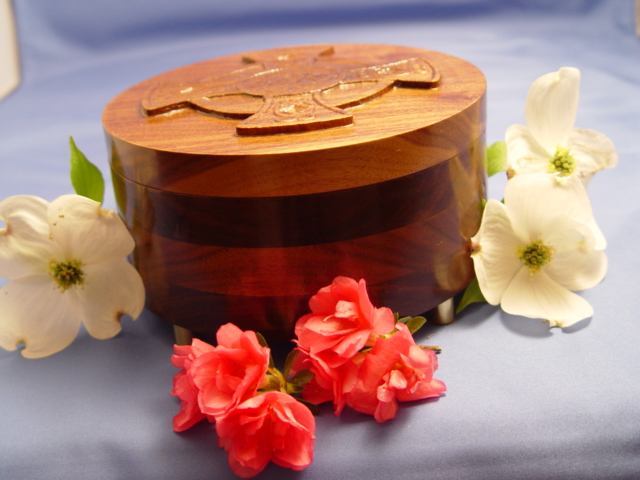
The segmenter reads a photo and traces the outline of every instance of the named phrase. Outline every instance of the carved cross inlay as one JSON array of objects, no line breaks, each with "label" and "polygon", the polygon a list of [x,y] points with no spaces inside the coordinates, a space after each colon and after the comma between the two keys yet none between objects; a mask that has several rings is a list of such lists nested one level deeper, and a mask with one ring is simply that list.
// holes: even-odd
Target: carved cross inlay
[{"label": "carved cross inlay", "polygon": [[159,115],[185,108],[190,108],[203,113],[241,119],[236,128],[237,135],[265,135],[316,130],[352,124],[353,114],[343,109],[361,104],[379,96],[395,87],[431,88],[437,85],[440,77],[438,70],[421,56],[378,65],[367,65],[357,61],[335,57],[333,48],[300,47],[266,52],[242,58],[247,66],[222,75],[188,83],[159,83],[147,92],[141,103],[143,111],[148,116]]}]

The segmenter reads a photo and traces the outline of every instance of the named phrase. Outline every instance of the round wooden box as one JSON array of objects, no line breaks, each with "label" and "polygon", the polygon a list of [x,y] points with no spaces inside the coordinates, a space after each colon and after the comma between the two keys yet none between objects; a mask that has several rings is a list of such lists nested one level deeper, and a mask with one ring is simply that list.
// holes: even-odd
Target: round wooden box
[{"label": "round wooden box", "polygon": [[308,299],[337,276],[365,279],[372,302],[408,316],[424,313],[464,289],[473,277],[468,242],[479,226],[481,200],[485,195],[484,144],[486,83],[482,72],[464,60],[430,50],[372,44],[339,44],[283,48],[221,57],[175,69],[142,82],[121,93],[108,104],[103,114],[118,209],[137,242],[133,260],[147,286],[147,308],[170,322],[206,336],[228,321],[273,337],[291,338],[295,321],[309,311]]}]

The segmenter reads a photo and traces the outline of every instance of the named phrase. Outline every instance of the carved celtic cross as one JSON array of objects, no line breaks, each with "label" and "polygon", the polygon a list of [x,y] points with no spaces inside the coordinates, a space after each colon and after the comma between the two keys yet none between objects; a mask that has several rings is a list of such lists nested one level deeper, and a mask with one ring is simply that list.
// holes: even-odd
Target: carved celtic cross
[{"label": "carved celtic cross", "polygon": [[259,53],[242,59],[246,66],[220,76],[206,78],[190,83],[159,83],[149,90],[141,102],[143,111],[148,116],[159,115],[185,108],[190,108],[205,114],[241,119],[236,128],[237,135],[263,135],[311,131],[352,124],[353,114],[343,109],[358,105],[380,96],[395,87],[431,88],[437,85],[440,77],[438,70],[421,56],[378,65],[368,65],[358,61],[335,57],[333,48],[320,50],[316,47],[298,47]]}]

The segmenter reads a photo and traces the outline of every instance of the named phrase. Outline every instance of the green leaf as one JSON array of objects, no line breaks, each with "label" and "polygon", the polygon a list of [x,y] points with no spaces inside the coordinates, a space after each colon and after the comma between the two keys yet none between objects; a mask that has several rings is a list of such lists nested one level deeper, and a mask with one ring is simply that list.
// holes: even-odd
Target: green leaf
[{"label": "green leaf", "polygon": [[281,384],[279,380],[276,376],[272,375],[267,375],[268,381],[267,385],[263,386],[260,390],[262,392],[275,391],[279,391],[281,387]]},{"label": "green leaf", "polygon": [[411,334],[413,334],[419,330],[426,322],[426,318],[419,316],[411,318],[408,322],[407,320],[406,324],[409,329]]},{"label": "green leaf", "polygon": [[77,147],[72,137],[69,137],[70,145],[70,175],[72,186],[77,194],[91,199],[102,204],[104,197],[104,180],[102,174],[98,168],[88,160],[82,152]]},{"label": "green leaf", "polygon": [[418,345],[421,349],[426,350],[431,350],[435,352],[436,354],[440,354],[442,351],[441,347],[437,346],[430,346],[422,345]]},{"label": "green leaf", "polygon": [[287,383],[286,388],[286,393],[292,394],[301,393],[305,390],[303,386],[291,383]]},{"label": "green leaf", "polygon": [[283,373],[285,379],[288,379],[290,370],[297,356],[298,352],[298,350],[292,350],[288,355],[285,361]]},{"label": "green leaf", "polygon": [[[269,348],[266,340],[263,335],[258,332],[255,332],[258,342],[261,346],[265,348]],[[269,368],[275,368],[275,366],[273,358],[270,352],[269,355]]]},{"label": "green leaf", "polygon": [[506,144],[504,141],[500,141],[494,143],[486,149],[487,171],[488,176],[490,177],[497,173],[505,171],[507,155]]},{"label": "green leaf", "polygon": [[258,332],[255,332],[255,334],[260,345],[265,348],[269,348],[266,340],[262,334]]},{"label": "green leaf", "polygon": [[297,372],[294,376],[289,383],[298,385],[302,386],[310,382],[314,377],[313,372],[307,369],[304,369]]},{"label": "green leaf", "polygon": [[482,293],[480,289],[479,284],[477,278],[474,278],[473,280],[465,290],[458,306],[455,313],[459,313],[471,303],[483,302],[487,302]]},{"label": "green leaf", "polygon": [[[413,318],[410,316],[407,316],[400,318],[396,318],[396,323],[402,323],[406,324]],[[397,317],[399,317],[400,316],[396,314]]]},{"label": "green leaf", "polygon": [[296,400],[306,406],[310,410],[313,415],[317,415],[321,412],[320,408],[316,405],[312,403],[302,399],[298,398],[296,398]]}]

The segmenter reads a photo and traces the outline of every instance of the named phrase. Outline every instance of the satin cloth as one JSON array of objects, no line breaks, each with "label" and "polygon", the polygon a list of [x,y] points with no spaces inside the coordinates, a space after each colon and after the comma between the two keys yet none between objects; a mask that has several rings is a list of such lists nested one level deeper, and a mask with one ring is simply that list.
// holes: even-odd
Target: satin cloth
[{"label": "satin cloth", "polygon": [[[617,479],[640,478],[640,321],[638,313],[640,274],[640,51],[633,0],[514,1],[510,0],[331,0],[159,1],[135,0],[14,0],[21,53],[23,84],[0,103],[0,197],[30,193],[50,200],[72,191],[68,176],[68,137],[72,134],[81,150],[108,175],[108,162],[101,122],[102,109],[112,97],[141,80],[179,66],[221,55],[288,45],[357,42],[405,45],[442,51],[465,59],[482,69],[488,80],[488,143],[503,139],[507,126],[524,122],[524,101],[532,80],[566,65],[582,70],[581,98],[576,126],[606,133],[618,148],[620,166],[597,174],[589,188],[595,216],[608,241],[609,272],[602,283],[582,294],[596,310],[593,317],[564,330],[550,329],[540,321],[508,315],[489,305],[469,307],[451,326],[425,326],[417,341],[443,347],[437,376],[449,389],[440,399],[402,404],[396,419],[383,424],[347,409],[339,418],[326,406],[318,418],[313,465],[299,473],[270,464],[258,478],[319,480],[336,479]],[[172,327],[146,310],[135,323],[125,317],[121,334],[108,341],[93,340],[84,330],[69,348],[44,360],[26,360],[16,352],[0,352],[0,479],[168,479],[233,479],[224,451],[218,447],[214,427],[205,422],[181,434],[173,433],[170,423],[180,404],[170,393],[175,369],[169,362],[173,344]],[[505,181],[501,174],[489,181],[489,197],[501,198]],[[113,192],[108,186],[104,206],[115,209]]]}]

